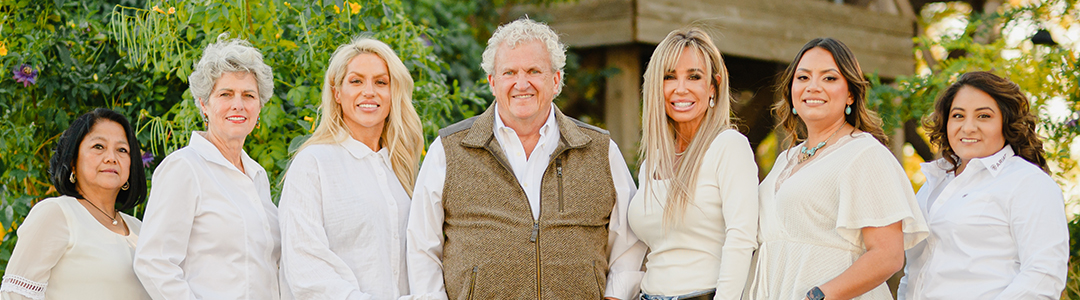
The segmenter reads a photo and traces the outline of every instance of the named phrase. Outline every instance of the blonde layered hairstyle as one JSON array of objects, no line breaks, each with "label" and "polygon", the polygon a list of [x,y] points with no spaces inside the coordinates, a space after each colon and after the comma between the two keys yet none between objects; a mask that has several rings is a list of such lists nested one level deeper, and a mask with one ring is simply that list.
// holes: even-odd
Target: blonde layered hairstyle
[{"label": "blonde layered hairstyle", "polygon": [[424,143],[421,121],[412,103],[412,93],[414,82],[404,64],[388,45],[378,40],[367,38],[354,38],[350,43],[339,46],[331,57],[325,76],[322,92],[321,117],[313,134],[299,149],[297,153],[308,146],[316,144],[336,144],[344,141],[352,135],[343,119],[342,107],[334,98],[335,91],[343,83],[348,63],[358,55],[368,53],[377,55],[386,62],[390,77],[391,103],[389,113],[379,140],[380,145],[388,148],[391,167],[405,190],[411,196],[417,175],[420,158]]},{"label": "blonde layered hairstyle", "polygon": [[[709,146],[717,135],[731,127],[730,95],[728,74],[721,54],[707,33],[696,27],[688,27],[670,32],[653,53],[645,71],[643,87],[643,113],[642,117],[643,133],[639,155],[643,162],[643,173],[650,179],[668,179],[671,184],[667,195],[658,198],[667,199],[664,221],[665,227],[677,224],[687,206],[693,202],[693,184],[697,179],[701,162]],[[684,48],[696,49],[703,59],[710,83],[714,91],[711,96],[715,101],[715,105],[706,109],[704,117],[681,160],[676,160],[676,136],[674,122],[666,113],[666,100],[664,94],[664,75],[673,72]],[[656,193],[652,180],[646,180],[642,189],[648,193]]]}]

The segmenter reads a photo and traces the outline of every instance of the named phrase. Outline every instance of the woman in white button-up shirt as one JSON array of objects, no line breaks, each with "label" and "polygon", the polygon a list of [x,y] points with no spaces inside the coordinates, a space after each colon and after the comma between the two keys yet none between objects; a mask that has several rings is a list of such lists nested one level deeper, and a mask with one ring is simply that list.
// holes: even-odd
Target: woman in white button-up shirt
[{"label": "woman in white button-up shirt", "polygon": [[900,299],[1058,299],[1064,287],[1067,271],[1069,240],[1061,189],[1048,175],[1041,142],[1035,131],[1036,116],[1031,113],[1029,101],[1016,84],[988,72],[971,72],[963,75],[940,96],[927,123],[931,141],[941,149],[942,159],[923,164],[922,169],[928,179],[916,196],[929,224],[931,236],[906,252],[908,264],[898,292]]},{"label": "woman in white button-up shirt", "polygon": [[411,95],[414,84],[405,66],[388,45],[373,39],[359,38],[338,48],[330,60],[323,87],[320,123],[311,138],[302,145],[289,167],[281,196],[281,226],[283,246],[283,270],[290,288],[296,299],[395,299],[409,293],[405,254],[405,233],[412,189],[415,181],[423,143],[421,122],[412,104]]},{"label": "woman in white button-up shirt", "polygon": [[279,273],[280,243],[277,210],[270,198],[270,188],[266,171],[243,151],[244,140],[256,125],[261,108],[272,95],[273,83],[271,68],[264,63],[258,50],[241,40],[227,40],[223,34],[217,43],[208,45],[189,78],[191,92],[207,125],[205,132],[192,132],[189,145],[170,154],[155,171],[134,264],[137,275],[153,299],[279,299]]}]

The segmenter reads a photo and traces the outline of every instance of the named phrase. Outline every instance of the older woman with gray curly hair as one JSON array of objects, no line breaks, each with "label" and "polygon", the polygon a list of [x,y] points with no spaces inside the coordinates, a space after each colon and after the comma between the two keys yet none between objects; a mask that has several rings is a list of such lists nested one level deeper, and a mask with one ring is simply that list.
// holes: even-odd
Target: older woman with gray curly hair
[{"label": "older woman with gray curly hair", "polygon": [[208,45],[189,78],[190,89],[206,125],[206,131],[192,132],[189,145],[170,154],[154,172],[154,185],[148,200],[142,234],[136,252],[134,267],[141,282],[153,299],[280,299],[279,280],[280,242],[277,209],[271,200],[267,172],[243,150],[245,139],[257,125],[260,110],[273,93],[273,77],[271,68],[263,62],[263,55],[244,40],[230,39],[223,33],[216,43]]}]

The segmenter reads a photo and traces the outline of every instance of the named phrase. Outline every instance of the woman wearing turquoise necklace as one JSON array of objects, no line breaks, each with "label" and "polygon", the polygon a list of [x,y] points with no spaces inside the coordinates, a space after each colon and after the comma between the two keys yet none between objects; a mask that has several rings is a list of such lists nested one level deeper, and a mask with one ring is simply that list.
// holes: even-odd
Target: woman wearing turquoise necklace
[{"label": "woman wearing turquoise necklace", "polygon": [[775,108],[781,127],[791,133],[793,147],[780,154],[768,175],[759,186],[759,247],[749,299],[893,299],[884,282],[904,265],[904,251],[925,238],[928,231],[906,174],[888,149],[884,146],[886,139],[877,116],[866,108],[867,83],[853,54],[842,42],[829,38],[818,38],[806,44],[788,67],[778,92],[785,97]]}]

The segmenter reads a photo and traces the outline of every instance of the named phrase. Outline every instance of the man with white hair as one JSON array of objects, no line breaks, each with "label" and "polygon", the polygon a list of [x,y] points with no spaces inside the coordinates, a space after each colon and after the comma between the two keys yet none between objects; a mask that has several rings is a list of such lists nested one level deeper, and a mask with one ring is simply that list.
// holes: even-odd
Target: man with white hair
[{"label": "man with white hair", "polygon": [[626,217],[627,206],[636,189],[624,159],[606,131],[565,116],[552,102],[561,90],[566,51],[555,32],[543,24],[524,18],[499,27],[489,40],[481,63],[496,100],[484,113],[442,129],[428,151],[417,180],[407,230],[409,284],[414,299],[629,299],[636,297],[641,276],[640,267],[646,248],[629,229]]}]

